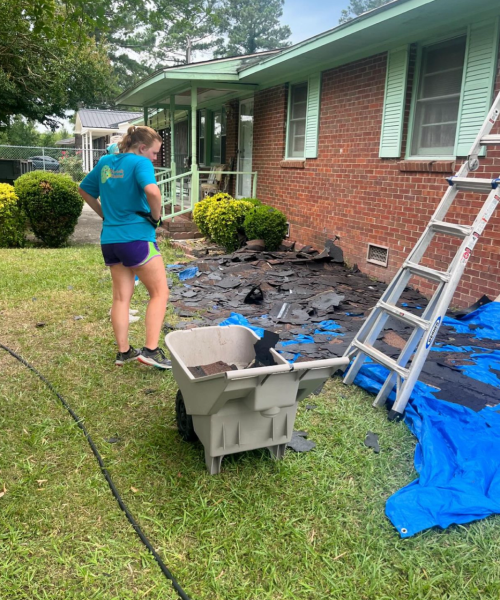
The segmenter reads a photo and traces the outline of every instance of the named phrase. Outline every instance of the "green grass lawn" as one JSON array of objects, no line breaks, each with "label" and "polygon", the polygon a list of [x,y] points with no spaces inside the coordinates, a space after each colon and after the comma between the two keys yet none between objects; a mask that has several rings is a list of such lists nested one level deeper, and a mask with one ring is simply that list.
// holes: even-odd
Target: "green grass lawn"
[{"label": "green grass lawn", "polygon": [[[193,600],[281,600],[498,599],[500,595],[500,518],[494,518],[446,530],[431,530],[402,541],[384,514],[385,501],[392,493],[415,478],[413,466],[414,439],[403,423],[389,423],[383,411],[372,410],[370,396],[357,388],[347,388],[338,380],[331,380],[320,395],[308,401],[318,408],[309,412],[302,403],[295,427],[308,431],[318,448],[302,455],[288,451],[283,462],[273,462],[265,450],[224,458],[222,474],[211,477],[206,471],[201,446],[184,443],[176,432],[174,408],[176,385],[172,375],[133,363],[119,369],[114,366],[115,347],[108,314],[111,298],[111,281],[96,245],[59,249],[0,250],[0,340],[36,366],[82,417],[126,503],[161,556]],[[55,396],[27,369],[0,349],[0,494],[0,588],[1,600],[36,599],[168,599],[177,597],[140,541],[113,498],[84,437]],[[377,456],[362,443],[368,429],[379,434],[382,452]],[[131,344],[142,346],[144,319],[131,325]],[[147,295],[139,285],[132,304],[144,316]],[[165,245],[161,248],[168,263],[177,260],[176,254]],[[121,439],[117,444],[105,442],[112,437]]]}]

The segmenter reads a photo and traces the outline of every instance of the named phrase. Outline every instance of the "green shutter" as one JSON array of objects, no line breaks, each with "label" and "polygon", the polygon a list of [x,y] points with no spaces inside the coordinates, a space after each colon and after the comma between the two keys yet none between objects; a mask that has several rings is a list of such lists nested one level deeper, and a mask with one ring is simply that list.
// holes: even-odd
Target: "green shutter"
[{"label": "green shutter", "polygon": [[455,155],[460,156],[467,156],[492,103],[493,86],[496,72],[496,66],[498,47],[498,19],[486,21],[469,26],[466,55],[465,59],[462,96],[459,112],[457,141]]},{"label": "green shutter", "polygon": [[408,64],[408,47],[389,51],[387,59],[387,69],[385,93],[379,154],[380,158],[396,158],[400,157],[404,113],[405,106]]},{"label": "green shutter", "polygon": [[321,73],[310,75],[308,83],[307,108],[306,121],[305,154],[305,158],[317,158],[318,154],[318,137],[319,127],[320,105],[321,81]]}]

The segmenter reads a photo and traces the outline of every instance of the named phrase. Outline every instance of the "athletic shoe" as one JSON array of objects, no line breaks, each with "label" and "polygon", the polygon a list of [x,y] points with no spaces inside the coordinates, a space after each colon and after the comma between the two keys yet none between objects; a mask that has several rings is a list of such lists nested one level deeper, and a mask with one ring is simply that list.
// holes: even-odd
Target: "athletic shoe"
[{"label": "athletic shoe", "polygon": [[151,350],[145,347],[143,347],[138,357],[138,359],[141,363],[149,365],[154,366],[161,369],[172,369],[171,361],[167,359],[163,350],[158,347],[156,350]]},{"label": "athletic shoe", "polygon": [[138,359],[140,355],[140,351],[135,349],[131,345],[127,352],[118,352],[116,356],[115,365],[119,366],[123,366],[125,363],[133,361]]}]

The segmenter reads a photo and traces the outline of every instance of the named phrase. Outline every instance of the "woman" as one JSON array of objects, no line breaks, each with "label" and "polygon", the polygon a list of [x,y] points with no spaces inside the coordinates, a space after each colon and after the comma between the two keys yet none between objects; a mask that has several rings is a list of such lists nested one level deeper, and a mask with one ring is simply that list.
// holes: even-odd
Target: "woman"
[{"label": "woman", "polygon": [[[103,220],[101,247],[105,264],[110,267],[113,290],[113,303],[111,311],[111,319],[118,348],[115,364],[120,366],[127,362],[135,360],[164,369],[171,369],[171,364],[158,344],[168,298],[168,289],[164,264],[156,242],[156,227],[160,224],[161,204],[161,193],[156,183],[152,161],[156,159],[162,143],[160,136],[151,128],[144,126],[131,126],[119,144],[120,153],[104,155],[82,182],[79,189],[80,195]],[[142,350],[136,350],[129,344],[128,335],[130,302],[134,289],[135,274],[146,287],[150,296],[145,318],[146,328],[146,341]]]}]

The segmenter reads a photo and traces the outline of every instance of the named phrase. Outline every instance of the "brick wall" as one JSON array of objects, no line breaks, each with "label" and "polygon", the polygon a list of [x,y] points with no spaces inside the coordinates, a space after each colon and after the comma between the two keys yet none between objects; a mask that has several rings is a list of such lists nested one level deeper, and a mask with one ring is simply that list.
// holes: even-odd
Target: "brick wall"
[{"label": "brick wall", "polygon": [[[284,163],[287,86],[280,86],[257,93],[255,99],[253,168],[258,171],[258,198],[286,212],[291,225],[291,238],[321,249],[326,238],[338,235],[348,263],[357,263],[362,271],[387,282],[392,278],[424,229],[448,185],[444,178],[454,173],[455,165],[450,161],[431,164],[420,162],[411,163],[394,159],[380,159],[378,155],[386,74],[386,53],[324,72],[322,80],[321,109],[318,158]],[[500,294],[500,210],[497,210],[476,247],[453,301],[453,305],[466,305],[475,301],[484,293],[494,298]],[[437,268],[446,268],[458,243],[437,235],[422,263]],[[448,220],[471,223],[486,196],[462,194],[457,197],[454,210],[449,213]],[[482,160],[478,176],[498,176],[500,172],[500,149],[489,149],[487,158]],[[389,247],[388,268],[380,267],[366,261],[368,243]],[[408,92],[402,153],[404,157],[409,116],[410,97]],[[416,280],[411,283],[428,294],[433,290],[429,282]],[[412,52],[408,85],[411,90],[415,60]],[[500,67],[494,91],[500,90]]]}]

